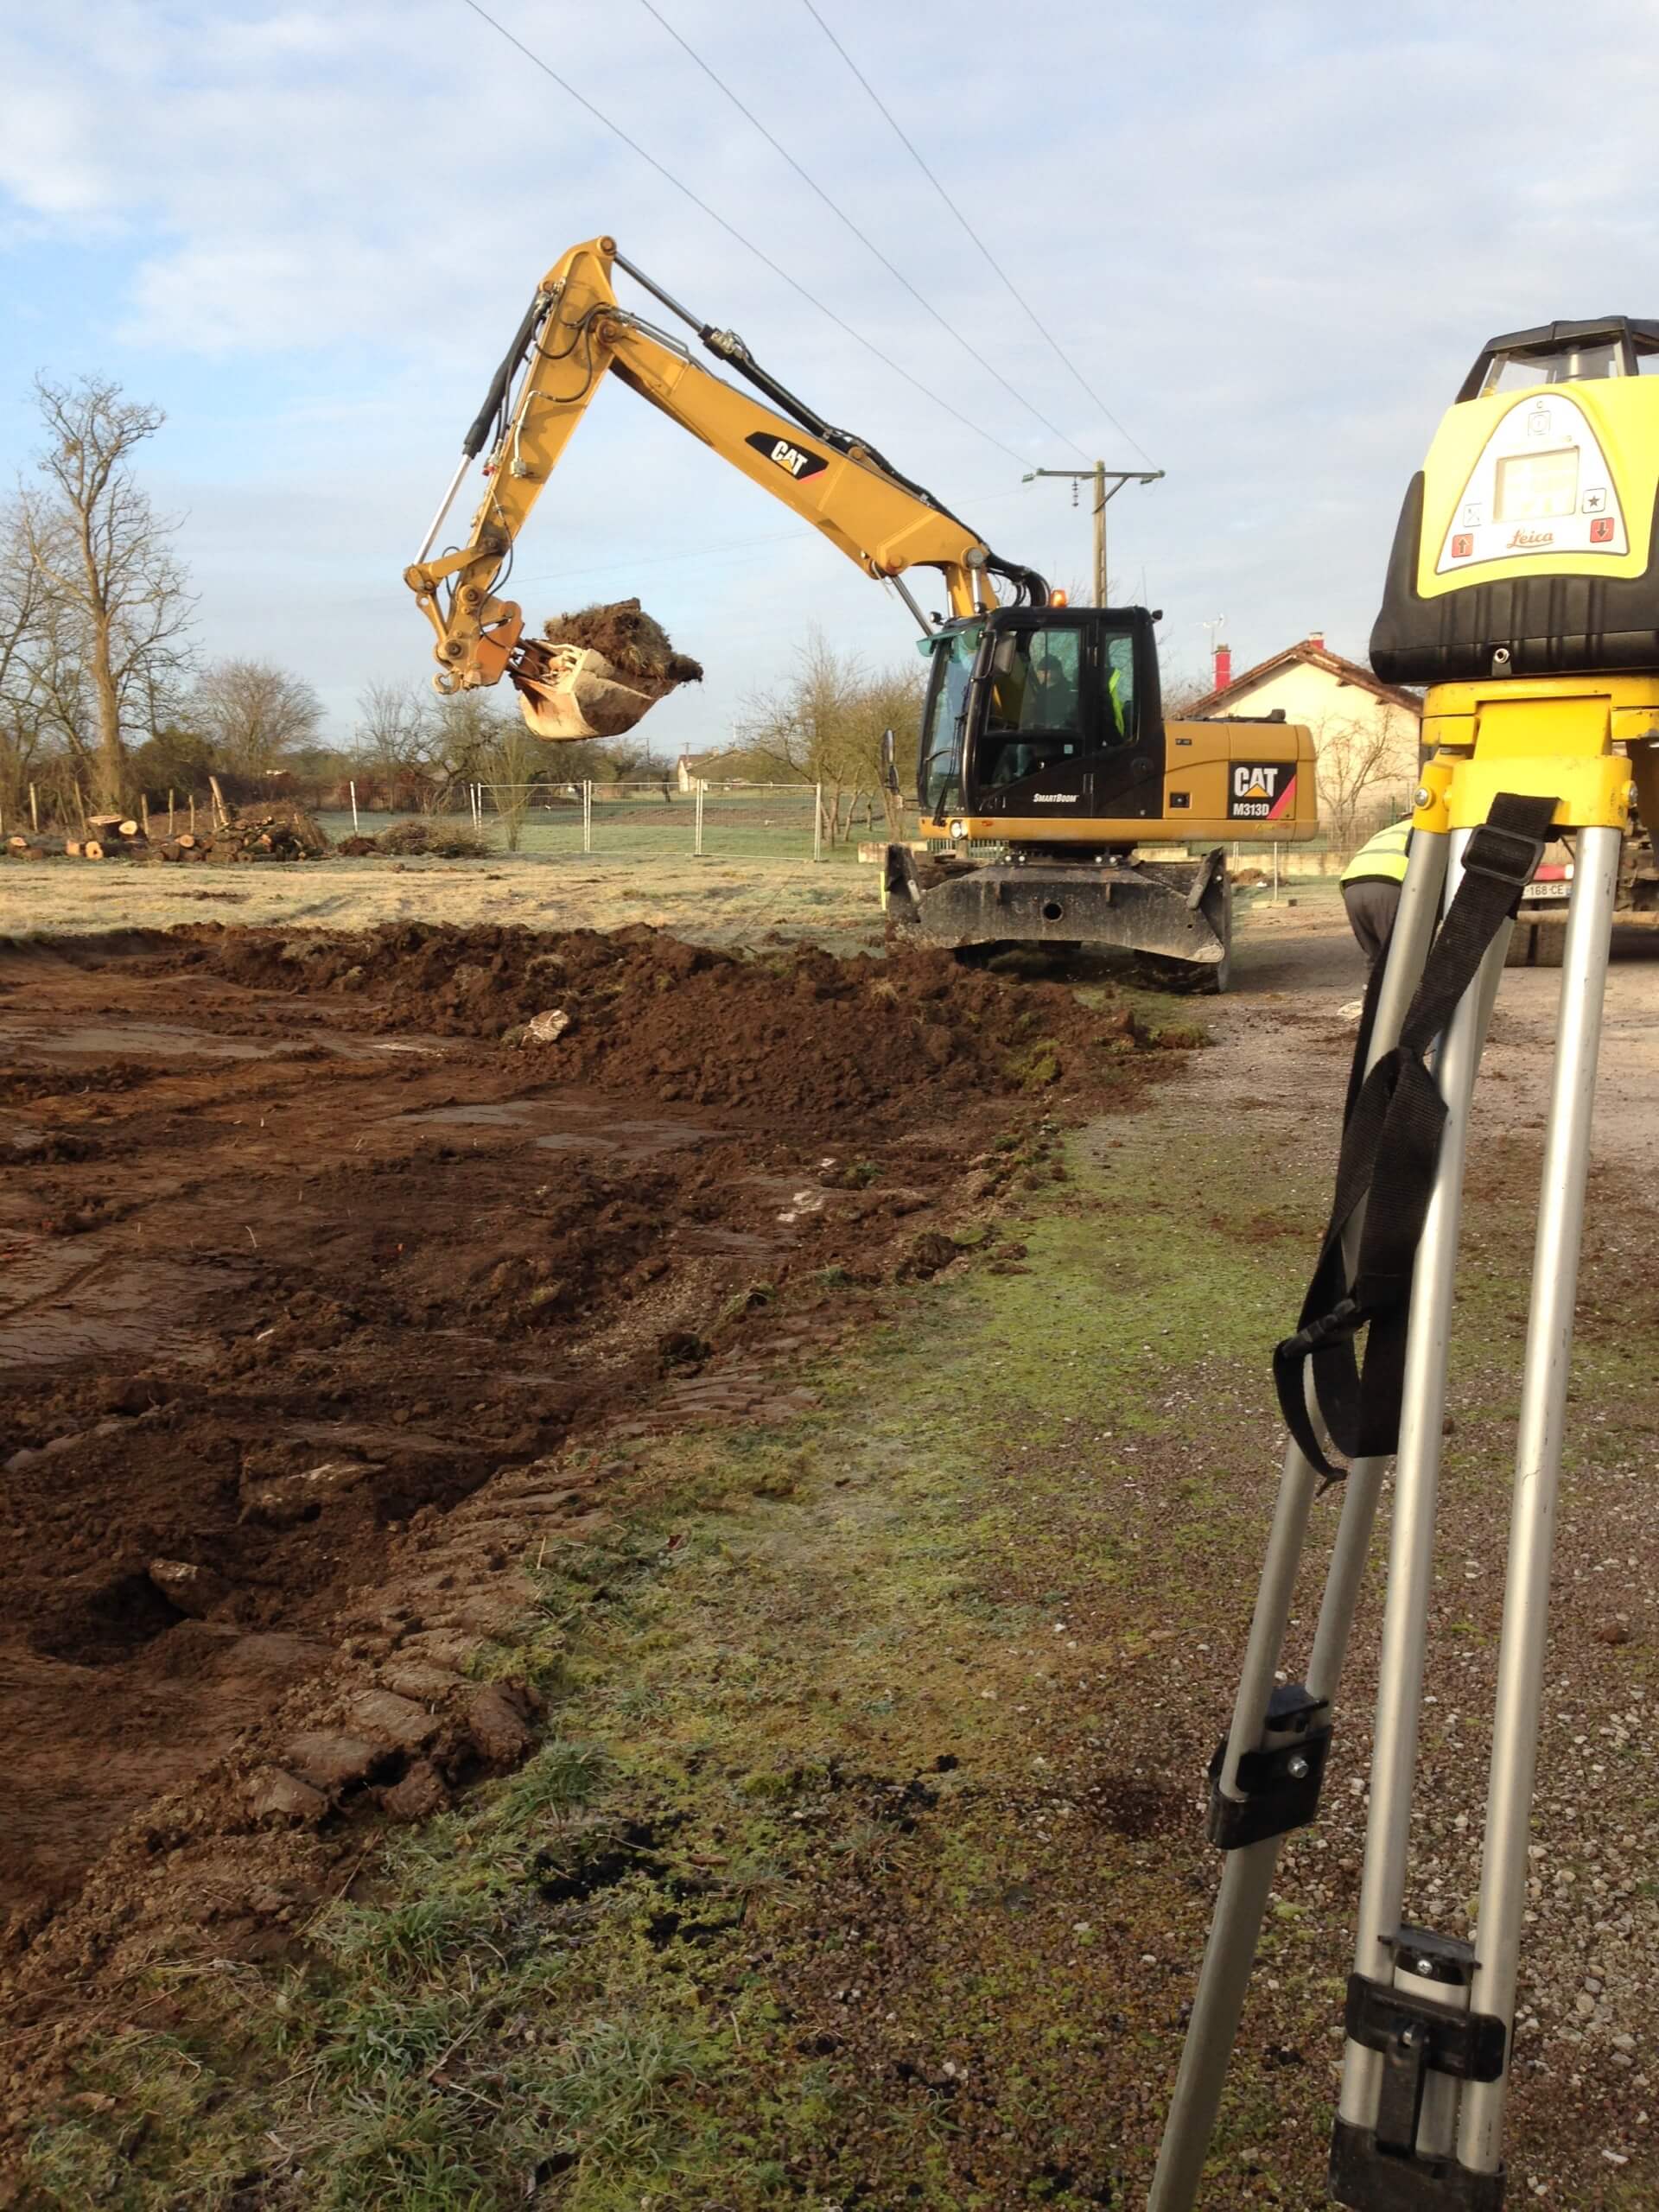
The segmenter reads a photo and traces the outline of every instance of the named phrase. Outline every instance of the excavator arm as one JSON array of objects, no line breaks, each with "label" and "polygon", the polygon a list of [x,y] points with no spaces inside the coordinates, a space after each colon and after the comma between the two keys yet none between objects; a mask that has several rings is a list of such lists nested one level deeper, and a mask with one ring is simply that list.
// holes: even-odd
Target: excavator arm
[{"label": "excavator arm", "polygon": [[[900,577],[915,565],[940,570],[953,615],[969,615],[998,604],[991,577],[1003,575],[1020,599],[1039,604],[1047,594],[1040,576],[998,561],[972,530],[862,442],[826,423],[758,366],[740,338],[699,323],[618,254],[613,239],[604,237],[569,249],[545,276],[464,443],[462,461],[417,561],[404,575],[436,634],[437,688],[448,693],[512,677],[524,694],[532,726],[564,734],[535,714],[536,696],[545,690],[548,647],[524,636],[521,607],[499,594],[517,538],[607,372],[798,514],[874,578],[893,581],[927,629]],[[611,281],[616,261],[695,329],[708,349],[779,404],[777,412],[704,367],[685,347],[620,307]],[[480,452],[487,484],[463,545],[429,558],[454,496]]]}]

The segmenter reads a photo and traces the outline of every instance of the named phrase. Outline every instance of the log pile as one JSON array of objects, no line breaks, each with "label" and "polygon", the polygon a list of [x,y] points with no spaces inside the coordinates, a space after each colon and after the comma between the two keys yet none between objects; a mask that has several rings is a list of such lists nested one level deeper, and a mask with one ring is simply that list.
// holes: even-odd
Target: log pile
[{"label": "log pile", "polygon": [[[300,806],[285,801],[261,803],[227,810],[215,824],[199,832],[194,855],[186,839],[163,840],[161,856],[164,859],[194,856],[219,861],[300,861],[321,856],[328,850],[328,841],[314,819]],[[167,852],[168,844],[181,848],[176,855]]]},{"label": "log pile", "polygon": [[68,857],[94,861],[115,858],[137,859],[146,856],[149,842],[139,821],[116,814],[87,815],[83,838],[67,840],[63,849]]},{"label": "log pile", "polygon": [[61,857],[96,861],[119,859],[162,864],[270,861],[295,861],[320,856],[329,850],[328,839],[305,810],[285,800],[229,809],[216,794],[212,821],[172,835],[161,830],[158,817],[151,817],[148,832],[141,820],[113,815],[89,815],[79,836],[47,833],[15,834],[0,842],[0,855],[10,859],[37,860]]}]

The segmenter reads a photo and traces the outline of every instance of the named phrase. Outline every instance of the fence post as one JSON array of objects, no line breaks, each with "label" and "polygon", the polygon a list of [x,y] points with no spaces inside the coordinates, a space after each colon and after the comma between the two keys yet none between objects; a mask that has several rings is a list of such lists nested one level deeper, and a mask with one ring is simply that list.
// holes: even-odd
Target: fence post
[{"label": "fence post", "polygon": [[582,850],[584,855],[591,855],[593,849],[592,833],[592,780],[584,780],[582,786]]},{"label": "fence post", "polygon": [[696,783],[695,792],[694,840],[694,856],[702,857],[703,851],[704,803],[704,785],[700,779]]},{"label": "fence post", "polygon": [[823,855],[822,845],[823,842],[822,785],[820,781],[815,787],[814,832],[813,836],[813,859],[815,862],[821,861]]},{"label": "fence post", "polygon": [[348,785],[354,834],[358,832],[360,827],[355,782],[353,779]]},{"label": "fence post", "polygon": [[29,801],[33,830],[38,834],[40,824],[36,786],[31,780],[28,787]]}]

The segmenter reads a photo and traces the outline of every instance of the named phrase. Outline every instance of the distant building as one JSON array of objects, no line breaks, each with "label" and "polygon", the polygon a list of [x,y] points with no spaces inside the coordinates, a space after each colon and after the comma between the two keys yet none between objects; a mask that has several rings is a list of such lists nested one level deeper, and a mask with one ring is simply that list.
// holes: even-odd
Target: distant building
[{"label": "distant building", "polygon": [[1232,678],[1229,649],[1219,647],[1215,654],[1218,688],[1184,711],[1195,717],[1231,714],[1262,716],[1281,709],[1286,721],[1310,728],[1319,761],[1318,779],[1320,827],[1334,842],[1356,846],[1383,823],[1409,810],[1417,782],[1422,702],[1417,694],[1380,681],[1370,670],[1331,651],[1320,632],[1317,632]]},{"label": "distant building", "polygon": [[681,793],[694,793],[699,782],[705,780],[704,766],[700,755],[682,754],[676,760],[675,771],[677,787]]}]

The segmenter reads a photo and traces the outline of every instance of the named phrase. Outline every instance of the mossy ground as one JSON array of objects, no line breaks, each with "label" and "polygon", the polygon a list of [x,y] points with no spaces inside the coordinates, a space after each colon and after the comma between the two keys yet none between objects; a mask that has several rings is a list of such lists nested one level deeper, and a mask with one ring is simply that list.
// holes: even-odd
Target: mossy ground
[{"label": "mossy ground", "polygon": [[[940,1281],[891,1294],[883,1322],[813,1379],[821,1406],[794,1423],[662,1438],[640,1447],[608,1538],[547,1562],[537,1614],[485,1663],[531,1674],[550,1697],[550,1735],[525,1769],[386,1849],[285,1965],[157,1969],[175,2024],[97,2048],[34,2136],[23,2201],[42,2207],[307,2207],[472,2212],[534,2202],[584,2212],[1128,2206],[1147,2177],[1212,1891],[1196,1781],[1231,1693],[1278,1452],[1264,1353],[1295,1303],[1324,1193],[1314,1164],[1281,1158],[1270,1179],[1249,1135],[1223,1127],[1173,1142],[1151,1114],[1083,1135],[1012,1224],[1023,1259],[970,1257]],[[1300,1905],[1288,1879],[1274,1912],[1218,2144],[1212,2203],[1320,2203],[1347,1918]],[[1495,1247],[1524,1224],[1525,1198],[1490,1176],[1480,1236],[1493,1243],[1459,1321],[1470,1376],[1447,1482],[1503,1487],[1489,1451],[1525,1267]],[[1643,1370],[1626,1336],[1591,1325],[1583,1357],[1604,1406],[1635,1414]],[[1624,2176],[1566,2202],[1634,2205]]]}]

